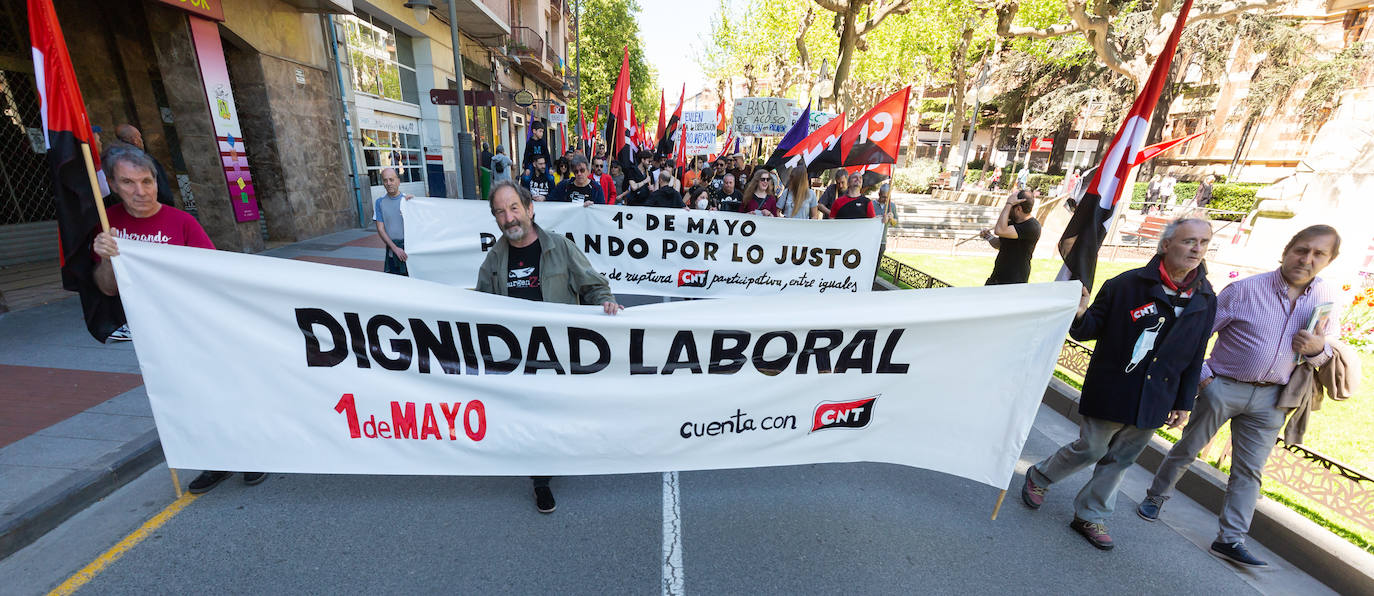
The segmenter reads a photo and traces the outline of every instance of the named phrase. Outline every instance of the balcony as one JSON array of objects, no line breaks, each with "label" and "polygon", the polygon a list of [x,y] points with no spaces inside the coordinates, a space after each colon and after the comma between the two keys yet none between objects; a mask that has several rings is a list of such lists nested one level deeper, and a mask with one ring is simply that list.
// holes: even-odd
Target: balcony
[{"label": "balcony", "polygon": [[553,44],[546,44],[545,60],[554,75],[561,76],[566,73],[566,67],[561,56],[556,53]]},{"label": "balcony", "polygon": [[[490,45],[487,40],[495,40],[511,33],[510,20],[510,8],[508,0],[448,0],[456,3],[455,8],[458,17],[459,29],[485,45]],[[448,24],[448,15],[447,8],[442,1],[437,1],[438,8],[431,12],[435,16],[442,22]]]},{"label": "balcony", "polygon": [[518,26],[512,28],[507,48],[510,54],[521,58],[532,57],[537,59],[542,58],[545,50],[545,44],[543,38],[534,30],[528,27]]}]

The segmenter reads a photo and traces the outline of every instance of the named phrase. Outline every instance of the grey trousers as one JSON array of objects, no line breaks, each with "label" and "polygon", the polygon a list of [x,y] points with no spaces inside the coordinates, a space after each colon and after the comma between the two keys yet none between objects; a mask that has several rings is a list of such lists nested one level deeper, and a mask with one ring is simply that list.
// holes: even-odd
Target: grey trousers
[{"label": "grey trousers", "polygon": [[1134,464],[1154,433],[1154,429],[1144,429],[1131,425],[1108,421],[1084,416],[1080,426],[1080,438],[1062,447],[1052,455],[1030,468],[1027,473],[1037,485],[1047,487],[1095,463],[1092,476],[1077,495],[1074,501],[1075,514],[1078,518],[1089,522],[1104,523],[1114,510],[1117,491],[1128,468]]},{"label": "grey trousers", "polygon": [[1170,451],[1158,470],[1147,493],[1148,497],[1169,497],[1186,468],[1213,437],[1224,422],[1231,420],[1232,461],[1228,484],[1219,521],[1218,541],[1225,543],[1244,542],[1261,489],[1261,474],[1285,420],[1286,411],[1276,406],[1282,386],[1257,387],[1216,376],[1200,393],[1193,413],[1179,440]]}]

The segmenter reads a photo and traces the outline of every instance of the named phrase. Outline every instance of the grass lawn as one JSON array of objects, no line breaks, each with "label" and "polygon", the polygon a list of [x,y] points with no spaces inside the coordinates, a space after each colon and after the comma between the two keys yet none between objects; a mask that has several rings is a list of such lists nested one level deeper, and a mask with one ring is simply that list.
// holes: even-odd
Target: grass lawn
[{"label": "grass lawn", "polygon": [[[1374,473],[1374,355],[1365,351],[1362,390],[1343,403],[1325,399],[1322,410],[1313,413],[1304,441],[1304,445],[1365,474]],[[906,253],[888,253],[893,257],[943,281],[958,286],[980,286],[991,272],[993,256],[952,256]],[[1263,489],[1267,497],[1279,501],[1369,552],[1374,553],[1374,532],[1323,507],[1294,490],[1268,482]],[[1032,262],[1031,282],[1053,281],[1062,262],[1055,259],[1037,259]],[[1139,267],[1143,262],[1099,262],[1097,280],[1106,280],[1124,271]],[[1222,428],[1213,442],[1229,442],[1229,425]],[[1226,273],[1214,271],[1210,273],[1214,285],[1220,285]],[[1178,431],[1163,430],[1160,434],[1172,441],[1178,440]],[[1077,380],[1057,370],[1056,374],[1078,387]],[[1209,462],[1225,471],[1227,467],[1221,466],[1215,459]]]}]

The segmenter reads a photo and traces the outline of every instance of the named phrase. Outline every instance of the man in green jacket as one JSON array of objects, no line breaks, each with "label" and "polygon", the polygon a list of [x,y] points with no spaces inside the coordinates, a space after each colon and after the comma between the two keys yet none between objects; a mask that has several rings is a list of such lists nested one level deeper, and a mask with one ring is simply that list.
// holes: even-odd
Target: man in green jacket
[{"label": "man in green jacket", "polygon": [[[502,234],[488,253],[479,270],[476,291],[536,301],[601,306],[606,314],[613,315],[623,309],[615,300],[608,283],[591,265],[584,254],[566,237],[549,233],[534,223],[533,198],[529,191],[509,181],[495,184],[489,198],[491,211]],[[549,485],[550,477],[532,477],[537,510],[543,513],[552,513],[557,506]]]}]

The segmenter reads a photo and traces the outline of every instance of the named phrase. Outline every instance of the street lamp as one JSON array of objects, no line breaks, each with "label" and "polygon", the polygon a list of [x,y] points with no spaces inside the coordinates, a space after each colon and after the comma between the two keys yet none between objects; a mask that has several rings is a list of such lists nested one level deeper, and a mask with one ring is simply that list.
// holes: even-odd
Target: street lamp
[{"label": "street lamp", "polygon": [[418,24],[422,26],[426,24],[429,18],[430,10],[438,7],[429,0],[413,0],[405,3],[404,7],[413,9],[415,18]]}]

